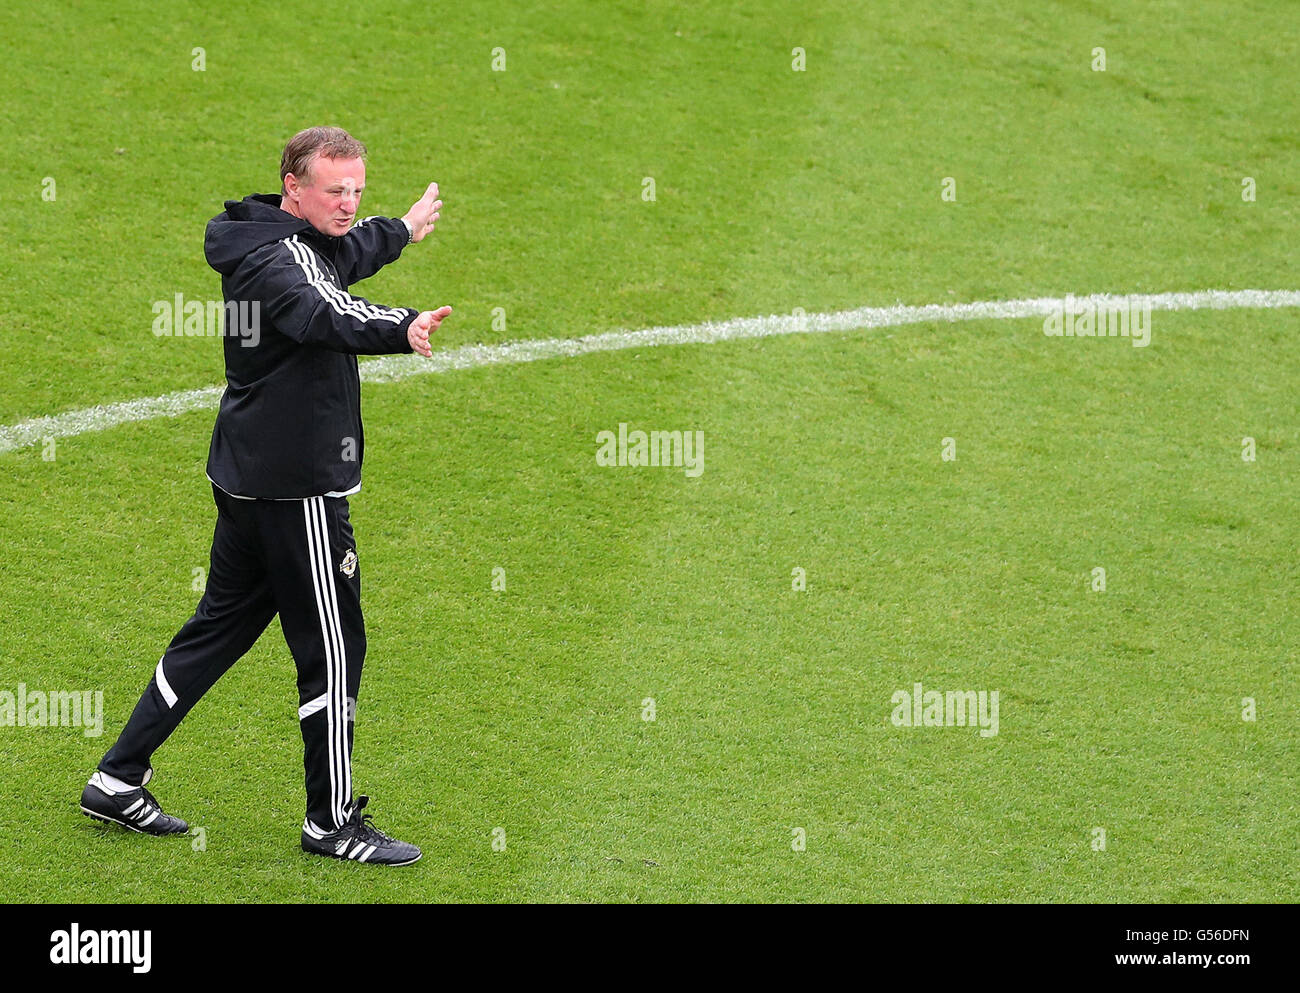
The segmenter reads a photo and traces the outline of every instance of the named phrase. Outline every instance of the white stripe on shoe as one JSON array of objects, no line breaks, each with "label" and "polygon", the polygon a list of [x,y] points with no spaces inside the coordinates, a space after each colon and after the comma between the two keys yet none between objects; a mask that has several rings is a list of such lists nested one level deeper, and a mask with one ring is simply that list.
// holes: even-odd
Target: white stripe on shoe
[{"label": "white stripe on shoe", "polygon": [[360,862],[365,862],[373,854],[376,849],[376,845],[371,845],[366,851],[358,860]]},{"label": "white stripe on shoe", "polygon": [[124,793],[128,793],[140,788],[148,782],[152,775],[152,768],[146,772],[144,780],[141,784],[137,785],[129,783],[107,774],[97,771],[91,776],[90,783],[108,796],[114,796]]},{"label": "white stripe on shoe", "polygon": [[142,796],[122,812],[126,815],[131,815],[145,802]]}]

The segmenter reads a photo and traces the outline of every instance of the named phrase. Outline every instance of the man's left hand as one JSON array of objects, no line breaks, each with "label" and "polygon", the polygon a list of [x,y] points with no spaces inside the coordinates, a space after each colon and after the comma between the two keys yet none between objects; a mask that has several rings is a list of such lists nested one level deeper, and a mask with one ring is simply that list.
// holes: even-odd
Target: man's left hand
[{"label": "man's left hand", "polygon": [[439,217],[442,202],[438,197],[438,184],[432,181],[423,196],[412,206],[403,219],[410,225],[412,242],[419,242],[433,231],[435,223]]}]

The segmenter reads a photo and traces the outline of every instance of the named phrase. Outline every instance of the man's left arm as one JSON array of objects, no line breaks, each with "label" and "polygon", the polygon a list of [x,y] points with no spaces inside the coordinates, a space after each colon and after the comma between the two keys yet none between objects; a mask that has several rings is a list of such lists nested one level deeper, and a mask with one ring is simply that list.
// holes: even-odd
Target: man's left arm
[{"label": "man's left arm", "polygon": [[432,182],[423,195],[402,218],[369,217],[360,221],[340,239],[335,262],[341,281],[346,285],[368,278],[399,257],[404,247],[408,244],[421,241],[431,233],[439,216],[442,202],[438,197],[438,185]]}]

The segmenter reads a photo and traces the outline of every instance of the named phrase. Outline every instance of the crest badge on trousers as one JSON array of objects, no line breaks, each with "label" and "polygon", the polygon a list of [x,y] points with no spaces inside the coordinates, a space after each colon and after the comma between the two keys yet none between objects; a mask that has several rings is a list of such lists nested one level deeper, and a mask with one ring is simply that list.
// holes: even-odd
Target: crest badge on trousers
[{"label": "crest badge on trousers", "polygon": [[340,563],[340,571],[348,578],[352,578],[356,573],[358,559],[354,550],[348,550]]}]

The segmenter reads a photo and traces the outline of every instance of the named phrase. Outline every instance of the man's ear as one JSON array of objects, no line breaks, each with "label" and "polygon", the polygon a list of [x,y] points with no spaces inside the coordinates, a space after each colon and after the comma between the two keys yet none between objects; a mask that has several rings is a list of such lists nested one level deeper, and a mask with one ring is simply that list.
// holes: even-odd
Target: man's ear
[{"label": "man's ear", "polygon": [[292,173],[288,173],[284,178],[284,186],[287,196],[296,203],[300,200],[300,195],[301,185],[297,177]]}]

